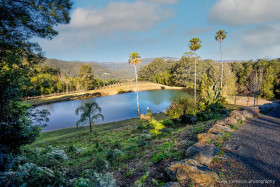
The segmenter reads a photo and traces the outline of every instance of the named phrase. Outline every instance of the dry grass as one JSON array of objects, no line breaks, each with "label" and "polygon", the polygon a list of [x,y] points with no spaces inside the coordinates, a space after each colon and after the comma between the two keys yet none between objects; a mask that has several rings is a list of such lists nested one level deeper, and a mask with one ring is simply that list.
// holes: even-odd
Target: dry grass
[{"label": "dry grass", "polygon": [[[236,105],[239,106],[253,106],[254,104],[254,97],[238,96],[236,96]],[[259,99],[261,98],[257,99],[256,104],[257,105],[262,105],[267,103],[271,103],[274,102],[269,100],[263,99]],[[235,103],[235,97],[233,96],[228,96],[227,95],[226,100],[229,104],[234,105]]]},{"label": "dry grass", "polygon": [[[115,87],[103,89],[99,89],[88,91],[81,92],[77,93],[67,94],[56,96],[49,97],[37,99],[26,101],[26,103],[28,103],[34,106],[35,106],[52,103],[63,101],[72,100],[83,99],[95,97],[113,95],[119,94],[119,91],[122,90],[121,92],[123,93],[128,92],[135,92],[136,90],[136,84],[131,84],[133,85],[128,85]],[[140,83],[142,82],[138,83],[138,90],[141,91],[151,90],[168,89],[182,89],[182,87],[173,87],[160,84],[152,83],[146,83],[148,82]]]}]

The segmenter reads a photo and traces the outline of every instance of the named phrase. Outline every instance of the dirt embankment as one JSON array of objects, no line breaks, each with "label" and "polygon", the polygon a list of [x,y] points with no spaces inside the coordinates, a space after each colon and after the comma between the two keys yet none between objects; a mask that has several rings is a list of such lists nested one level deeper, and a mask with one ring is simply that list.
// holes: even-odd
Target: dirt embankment
[{"label": "dirt embankment", "polygon": [[[114,86],[107,88],[93,90],[76,93],[60,95],[56,96],[48,97],[41,98],[27,101],[26,102],[34,106],[38,106],[40,105],[58,102],[72,100],[83,99],[97,97],[104,96],[113,95],[130,92],[136,92],[136,84],[131,84],[129,85],[120,86],[114,87]],[[181,87],[173,87],[160,84],[144,82],[143,83],[139,82],[138,85],[138,91],[156,90],[165,89],[184,89]]]}]

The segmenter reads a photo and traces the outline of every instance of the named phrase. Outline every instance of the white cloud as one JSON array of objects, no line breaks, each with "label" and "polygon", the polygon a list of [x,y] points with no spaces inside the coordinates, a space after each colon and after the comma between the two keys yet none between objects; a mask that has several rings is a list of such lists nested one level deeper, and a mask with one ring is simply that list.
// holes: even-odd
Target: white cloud
[{"label": "white cloud", "polygon": [[170,4],[175,4],[179,2],[179,0],[145,0],[148,1],[157,3]]},{"label": "white cloud", "polygon": [[233,34],[235,39],[230,40],[229,43],[230,45],[227,47],[226,52],[227,54],[240,59],[255,59],[268,57],[275,58],[279,58],[280,40],[280,24],[267,24],[261,25],[253,28],[245,29],[240,29],[237,33]]},{"label": "white cloud", "polygon": [[280,21],[280,13],[279,9],[280,5],[280,0],[218,0],[214,7],[210,11],[209,16],[209,20],[212,22],[224,24],[229,25],[244,25],[257,23],[274,22]]},{"label": "white cloud", "polygon": [[133,2],[110,2],[105,7],[99,8],[76,8],[71,14],[71,21],[69,25],[61,25],[57,27],[59,34],[54,40],[49,41],[43,40],[39,40],[41,46],[50,54],[65,53],[69,51],[73,51],[71,55],[80,51],[80,54],[88,50],[92,50],[96,48],[105,47],[102,45],[109,45],[116,40],[120,43],[125,44],[129,40],[126,38],[133,38],[131,42],[134,42],[140,40],[138,36],[137,32],[146,32],[153,28],[159,23],[173,16],[174,15],[171,9],[163,4],[177,2],[177,0],[161,0],[163,1],[154,0],[150,1],[146,0],[137,0]]},{"label": "white cloud", "polygon": [[162,10],[159,5],[142,2],[138,1],[134,3],[118,2],[112,2],[107,5],[104,9],[99,9],[79,8],[73,11],[71,16],[72,20],[68,28],[79,28],[83,29],[88,28],[92,29],[93,32],[106,32],[129,31],[143,31],[149,29],[155,25],[160,21],[165,19],[171,16],[171,12]]}]

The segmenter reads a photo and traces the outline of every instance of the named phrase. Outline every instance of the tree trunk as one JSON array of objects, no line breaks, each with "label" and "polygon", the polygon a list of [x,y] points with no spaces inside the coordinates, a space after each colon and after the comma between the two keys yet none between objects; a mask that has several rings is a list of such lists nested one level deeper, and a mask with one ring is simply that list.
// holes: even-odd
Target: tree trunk
[{"label": "tree trunk", "polygon": [[92,124],[90,119],[90,134],[92,134]]},{"label": "tree trunk", "polygon": [[195,108],[196,106],[196,52],[195,55],[195,74],[194,87],[194,94]]},{"label": "tree trunk", "polygon": [[138,91],[138,85],[137,76],[137,72],[136,65],[134,65],[135,67],[135,73],[136,81],[136,85],[137,99],[137,109],[138,119],[139,117],[139,104]]},{"label": "tree trunk", "polygon": [[221,89],[222,91],[223,83],[223,60],[222,55],[221,42],[220,43],[220,48],[221,60],[222,64],[221,77]]}]

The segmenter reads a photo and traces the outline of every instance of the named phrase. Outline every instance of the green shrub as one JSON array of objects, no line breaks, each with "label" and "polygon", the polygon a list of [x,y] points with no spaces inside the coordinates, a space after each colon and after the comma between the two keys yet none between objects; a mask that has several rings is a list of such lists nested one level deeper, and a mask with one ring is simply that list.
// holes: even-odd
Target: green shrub
[{"label": "green shrub", "polygon": [[195,135],[196,134],[203,132],[205,129],[205,127],[201,125],[199,126],[197,125],[193,127],[192,131]]},{"label": "green shrub", "polygon": [[100,156],[97,156],[93,162],[91,164],[92,168],[97,171],[99,172],[105,170],[109,168],[109,162],[104,158]]},{"label": "green shrub", "polygon": [[184,112],[188,114],[195,114],[195,108],[196,108],[194,103],[194,99],[193,99],[189,97],[181,97],[178,102],[183,108]]},{"label": "green shrub", "polygon": [[244,124],[244,121],[240,119],[237,119],[237,122],[240,124]]},{"label": "green shrub", "polygon": [[230,128],[233,130],[238,130],[239,129],[237,125],[235,124],[229,124]]},{"label": "green shrub", "polygon": [[146,140],[151,140],[152,136],[151,134],[141,134],[139,137],[142,139],[148,141]]},{"label": "green shrub", "polygon": [[139,180],[135,181],[134,186],[139,187],[143,187],[144,185],[145,180],[149,175],[149,171],[148,171],[142,176],[141,176]]},{"label": "green shrub", "polygon": [[196,116],[193,114],[186,114],[184,113],[181,117],[181,122],[185,124],[194,124],[198,121]]},{"label": "green shrub", "polygon": [[138,125],[137,128],[137,130],[141,130],[146,129],[146,126],[144,125]]},{"label": "green shrub", "polygon": [[67,155],[64,151],[65,150],[55,149],[51,151],[52,152],[47,153],[47,160],[46,160],[49,164],[54,165],[60,163],[61,161],[68,160],[68,156]]},{"label": "green shrub", "polygon": [[79,178],[74,180],[72,184],[73,186],[74,187],[88,187],[91,183],[90,179],[86,179],[82,177]]},{"label": "green shrub", "polygon": [[182,105],[177,103],[178,102],[173,102],[167,109],[167,113],[171,119],[176,119],[180,118],[181,114],[182,116],[184,112],[184,109]]},{"label": "green shrub", "polygon": [[14,181],[13,183],[18,185],[25,186],[39,186],[51,184],[54,182],[55,176],[54,172],[50,169],[46,167],[39,167],[35,164],[31,163],[26,163],[23,165],[21,165],[17,168],[20,168],[16,171],[16,175],[14,177]]},{"label": "green shrub", "polygon": [[172,120],[170,119],[166,119],[164,120],[163,120],[162,124],[165,126],[170,127],[174,127],[174,124]]},{"label": "green shrub", "polygon": [[[89,170],[86,170],[82,173],[81,178],[77,179],[78,180],[76,183],[74,180],[74,184],[78,183],[79,181],[82,186],[83,185],[97,187],[115,187],[116,185],[116,181],[113,177],[113,173],[105,173],[104,175],[100,173],[98,173],[93,170],[87,169]],[[77,186],[79,186],[78,184]]]},{"label": "green shrub", "polygon": [[123,152],[121,150],[117,149],[110,149],[110,150],[106,152],[106,156],[107,160],[111,162],[111,163],[115,160],[117,160],[119,156],[123,154]]},{"label": "green shrub", "polygon": [[124,175],[121,177],[126,178],[132,176],[135,170],[134,168],[129,168],[131,169],[128,169]]},{"label": "green shrub", "polygon": [[175,144],[174,144],[170,142],[166,143],[165,143],[159,146],[158,147],[154,153],[153,154],[153,158],[152,156],[151,162],[153,162],[155,163],[161,160],[164,160],[172,157],[176,157],[176,158],[180,159],[182,153],[179,151],[175,149]]},{"label": "green shrub", "polygon": [[150,130],[150,132],[156,135],[160,134],[160,131],[158,131],[164,128],[164,125],[160,122],[154,119],[148,124],[154,128]]}]

